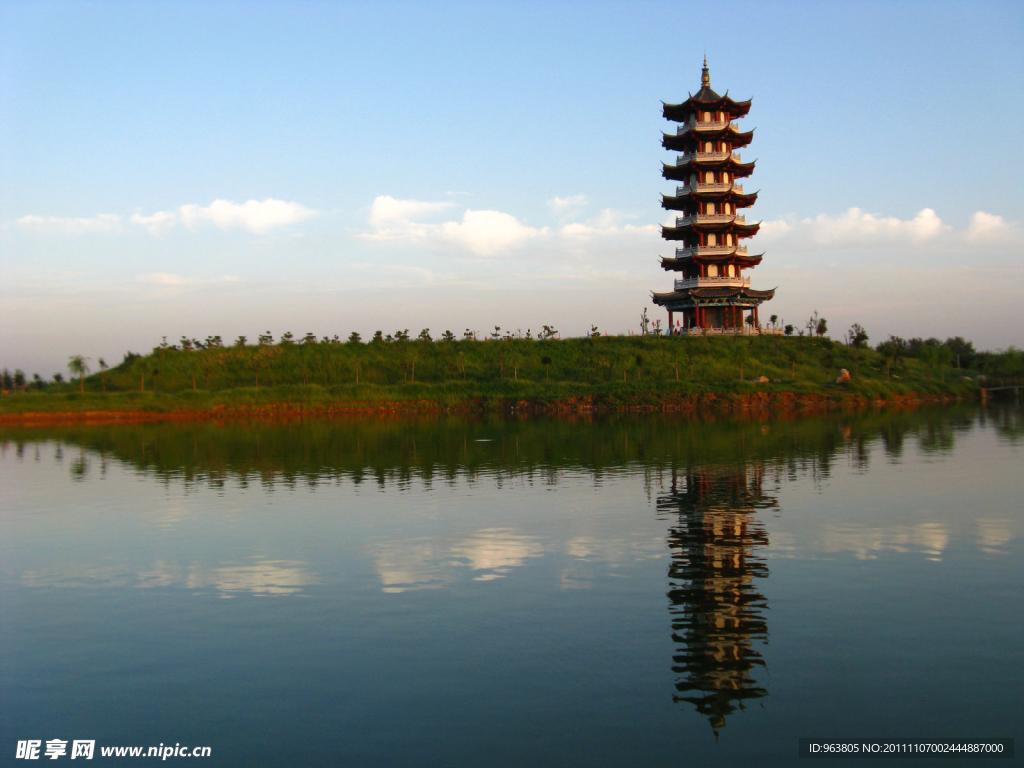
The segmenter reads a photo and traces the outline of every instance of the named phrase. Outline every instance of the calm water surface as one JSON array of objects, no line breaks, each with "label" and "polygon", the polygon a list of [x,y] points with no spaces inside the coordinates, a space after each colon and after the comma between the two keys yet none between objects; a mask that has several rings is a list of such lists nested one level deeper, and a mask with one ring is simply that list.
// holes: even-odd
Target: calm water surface
[{"label": "calm water surface", "polygon": [[640,416],[587,420],[429,420],[120,426],[0,430],[0,765],[13,764],[18,739],[95,739],[97,764],[129,765],[147,760],[100,759],[99,746],[176,744],[211,746],[208,766],[712,765],[797,764],[797,739],[1016,738],[1020,747],[1024,682],[1024,419],[1018,407],[833,416],[814,419],[699,421]]}]

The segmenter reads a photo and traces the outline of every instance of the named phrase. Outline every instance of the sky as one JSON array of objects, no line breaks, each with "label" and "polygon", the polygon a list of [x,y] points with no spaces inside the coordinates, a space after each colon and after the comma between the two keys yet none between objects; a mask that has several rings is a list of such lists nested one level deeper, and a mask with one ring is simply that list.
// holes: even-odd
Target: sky
[{"label": "sky", "polygon": [[179,2],[0,2],[0,366],[50,377],[76,353],[115,365],[126,351],[146,352],[163,339],[305,334],[442,331],[557,328],[564,336],[637,331],[642,310],[661,318],[649,294],[672,289],[657,257],[673,253],[658,227],[670,219],[658,196],[675,188],[661,177],[661,131],[675,131],[660,110],[699,89],[702,57],[707,55],[713,89],[754,103],[742,126],[757,128],[742,158],[758,162],[745,187],[761,193],[747,220],[764,222],[748,248],[765,259],[751,274],[754,288],[779,288],[761,312],[800,326],[817,309],[836,339],[857,321],[877,344],[888,336],[965,336],[983,350],[1024,345],[1024,8],[1020,2],[542,2]]}]

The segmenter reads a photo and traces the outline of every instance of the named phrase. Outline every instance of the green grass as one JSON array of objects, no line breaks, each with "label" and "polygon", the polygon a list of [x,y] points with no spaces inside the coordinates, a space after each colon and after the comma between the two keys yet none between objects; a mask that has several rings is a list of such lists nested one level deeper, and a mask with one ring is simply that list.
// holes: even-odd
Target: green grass
[{"label": "green grass", "polygon": [[[245,346],[191,351],[164,348],[103,373],[85,377],[83,393],[78,380],[0,398],[0,413],[112,410],[168,411],[258,407],[286,403],[309,410],[341,404],[428,401],[450,408],[470,400],[493,405],[519,400],[550,402],[591,395],[607,406],[657,404],[667,396],[715,394],[726,397],[763,391],[843,398],[853,395],[869,399],[887,399],[906,394],[970,396],[977,384],[963,379],[963,370],[933,368],[909,358],[887,372],[885,359],[872,350],[858,350],[824,339],[763,336],[698,338],[606,337],[538,341],[521,339],[478,341]],[[849,370],[854,381],[841,385],[834,383],[842,367]],[[771,383],[757,385],[752,381],[763,374]]]}]

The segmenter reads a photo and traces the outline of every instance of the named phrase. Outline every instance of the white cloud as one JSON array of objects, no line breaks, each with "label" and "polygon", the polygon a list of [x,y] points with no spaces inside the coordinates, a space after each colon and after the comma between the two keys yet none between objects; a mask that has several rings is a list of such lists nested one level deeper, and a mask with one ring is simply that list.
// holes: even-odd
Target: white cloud
[{"label": "white cloud", "polygon": [[369,217],[369,224],[379,230],[386,230],[390,227],[395,226],[401,228],[409,224],[412,220],[427,218],[454,206],[453,202],[446,201],[438,202],[426,202],[411,200],[397,200],[389,196],[378,196],[371,206]]},{"label": "white cloud", "polygon": [[958,253],[975,244],[1014,246],[1024,245],[1024,234],[1017,223],[1007,221],[1001,216],[979,211],[973,214],[967,229],[957,229],[943,222],[933,209],[925,208],[909,220],[866,213],[858,208],[852,208],[837,217],[823,214],[816,217],[797,220],[779,220],[763,222],[757,242],[762,245],[781,245],[795,251],[826,246],[830,248],[860,248],[918,250],[926,249],[931,253]]},{"label": "white cloud", "polygon": [[760,231],[765,242],[783,241],[837,247],[849,246],[854,247],[875,244],[922,244],[948,234],[953,230],[950,226],[943,223],[934,210],[927,208],[921,210],[914,218],[905,220],[894,217],[881,217],[856,208],[851,208],[844,213],[834,217],[825,214],[792,222],[784,220],[763,222]]},{"label": "white cloud", "polygon": [[636,225],[622,222],[629,217],[610,209],[604,209],[596,216],[584,222],[566,223],[556,228],[530,226],[509,213],[492,210],[464,210],[461,219],[438,222],[422,221],[448,209],[453,204],[392,199],[389,195],[376,198],[370,210],[369,223],[374,229],[361,235],[363,239],[394,245],[412,245],[440,252],[453,252],[484,257],[523,256],[523,246],[529,245],[531,257],[553,263],[565,262],[567,256],[578,257],[585,253],[590,257],[613,254],[620,260],[624,252],[631,254],[642,248],[657,249],[659,229],[655,224]]},{"label": "white cloud", "polygon": [[492,256],[501,251],[537,237],[543,231],[525,225],[509,214],[490,210],[478,211],[466,210],[461,222],[445,222],[441,227],[442,236],[447,239],[464,247],[471,252],[481,256]]},{"label": "white cloud", "polygon": [[654,224],[637,225],[620,223],[625,216],[611,209],[602,209],[598,215],[582,223],[571,223],[563,225],[559,230],[559,234],[566,238],[589,239],[597,237],[603,237],[627,235],[635,235],[645,238],[656,237],[660,232],[659,227]]},{"label": "white cloud", "polygon": [[21,228],[44,234],[102,234],[115,233],[121,230],[120,220],[118,216],[113,214],[102,214],[91,218],[65,218],[28,215],[17,219],[15,223]]},{"label": "white cloud", "polygon": [[979,211],[973,214],[969,227],[965,234],[965,238],[971,242],[997,242],[1011,240],[1019,240],[1021,236],[1021,231],[1018,224],[1005,221],[1001,216]]},{"label": "white cloud", "polygon": [[303,221],[318,213],[295,202],[288,202],[269,198],[263,201],[252,200],[239,204],[224,200],[215,200],[210,206],[184,205],[179,209],[182,223],[191,229],[204,222],[209,222],[223,230],[242,228],[256,234],[264,234],[272,229]]},{"label": "white cloud", "polygon": [[368,220],[374,231],[361,235],[365,239],[381,242],[398,241],[440,251],[456,251],[486,257],[491,257],[546,234],[548,230],[529,227],[510,214],[488,210],[465,210],[460,221],[453,220],[437,223],[425,222],[421,219],[433,217],[454,205],[450,202],[430,202],[410,200],[397,200],[389,196],[379,196],[373,201]]},{"label": "white cloud", "polygon": [[144,216],[140,214],[133,214],[130,219],[131,223],[144,227],[153,235],[158,237],[167,234],[174,226],[177,222],[177,216],[174,212],[160,211],[150,216]]},{"label": "white cloud", "polygon": [[[288,202],[269,198],[263,201],[252,200],[239,204],[224,200],[215,200],[210,206],[184,205],[176,211],[159,211],[151,215],[133,214],[128,221],[145,229],[155,236],[164,236],[179,222],[192,230],[206,221],[224,230],[239,228],[258,234],[265,234],[273,229],[303,221],[318,213],[295,202]],[[15,220],[14,224],[23,229],[46,234],[109,234],[122,232],[120,216],[113,214],[103,214],[90,218],[67,218],[27,215]]]},{"label": "white cloud", "polygon": [[576,208],[584,206],[588,203],[588,197],[584,194],[579,194],[574,196],[564,197],[557,196],[548,201],[548,205],[551,210],[556,213],[560,213],[572,208]]}]

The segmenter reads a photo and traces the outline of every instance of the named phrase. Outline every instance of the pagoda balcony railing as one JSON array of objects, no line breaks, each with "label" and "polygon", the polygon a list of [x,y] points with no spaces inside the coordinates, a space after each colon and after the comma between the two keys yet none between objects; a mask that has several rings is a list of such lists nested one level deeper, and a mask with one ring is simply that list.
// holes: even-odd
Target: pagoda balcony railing
[{"label": "pagoda balcony railing", "polygon": [[726,245],[717,245],[713,246],[691,246],[676,248],[676,258],[683,258],[691,256],[713,256],[728,255],[747,256],[748,252],[746,246]]},{"label": "pagoda balcony railing", "polygon": [[746,223],[744,215],[727,214],[696,214],[676,218],[676,228],[695,223],[704,224],[732,223],[743,224]]},{"label": "pagoda balcony railing", "polygon": [[730,152],[727,149],[722,151],[708,152],[688,152],[677,155],[676,165],[682,165],[692,160],[705,161],[716,161],[725,160],[730,158],[738,163],[742,162],[740,153]]},{"label": "pagoda balcony railing", "polygon": [[718,277],[701,277],[680,279],[674,280],[674,290],[678,291],[691,288],[704,287],[750,287],[751,283],[750,278],[746,278],[738,276],[720,276]]},{"label": "pagoda balcony railing", "polygon": [[[723,183],[698,183],[696,187],[696,192],[722,192],[732,190],[739,194],[743,194],[744,190],[742,185],[729,182]],[[676,187],[676,196],[679,197],[690,194],[693,189],[690,185],[681,185]]]},{"label": "pagoda balcony railing", "polygon": [[694,127],[698,130],[715,130],[724,128],[730,124],[730,120],[714,120],[710,121],[697,121]]},{"label": "pagoda balcony railing", "polygon": [[763,326],[756,328],[745,324],[743,328],[706,328],[692,327],[688,329],[680,328],[674,329],[673,333],[677,335],[703,336],[714,335],[752,336],[753,335],[783,335],[784,331],[782,328],[774,328],[770,326]]},{"label": "pagoda balcony railing", "polygon": [[740,129],[738,125],[727,120],[722,120],[718,121],[699,121],[695,123],[685,123],[677,126],[677,135],[683,135],[695,129],[700,130],[716,130],[728,127],[731,131],[739,132]]}]

